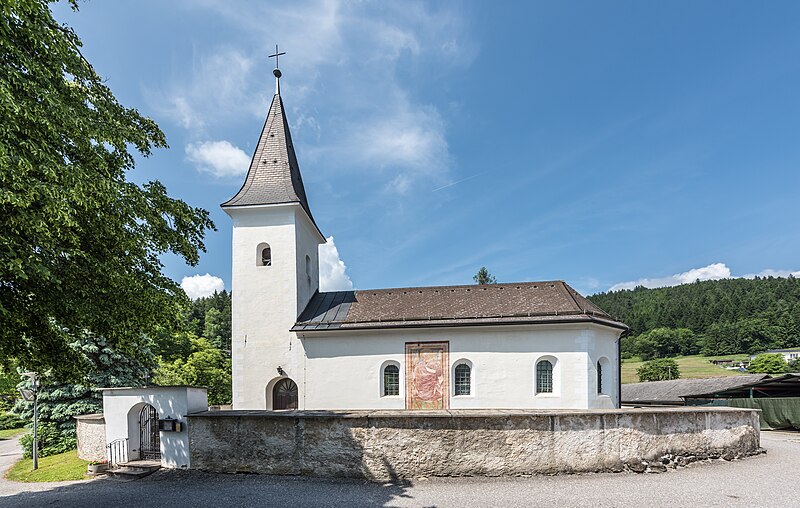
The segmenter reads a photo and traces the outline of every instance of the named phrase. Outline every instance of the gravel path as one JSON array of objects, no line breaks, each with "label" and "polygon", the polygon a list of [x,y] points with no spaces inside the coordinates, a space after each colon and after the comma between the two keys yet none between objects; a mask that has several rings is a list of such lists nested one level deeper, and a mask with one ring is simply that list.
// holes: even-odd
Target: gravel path
[{"label": "gravel path", "polygon": [[661,474],[637,475],[632,473],[547,476],[504,479],[471,478],[418,480],[404,485],[377,484],[368,482],[251,475],[228,475],[186,471],[162,471],[139,481],[124,483],[107,479],[61,484],[20,484],[6,481],[0,482],[0,507],[57,506],[86,506],[91,505],[144,507],[223,506],[422,506],[459,507],[468,506],[606,507],[625,506],[726,507],[763,506],[800,507],[800,495],[796,494],[800,467],[800,433],[778,432],[762,432],[762,445],[769,453],[739,461],[698,464]]}]

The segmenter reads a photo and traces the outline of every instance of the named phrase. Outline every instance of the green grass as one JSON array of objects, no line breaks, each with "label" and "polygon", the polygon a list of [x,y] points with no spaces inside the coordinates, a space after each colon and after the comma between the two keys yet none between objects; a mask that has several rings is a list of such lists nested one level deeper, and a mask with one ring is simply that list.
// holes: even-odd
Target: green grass
[{"label": "green grass", "polygon": [[23,428],[10,429],[6,429],[0,430],[0,440],[4,440],[9,439],[20,434],[24,433],[27,429],[23,427]]},{"label": "green grass", "polygon": [[6,474],[6,479],[22,482],[50,482],[72,480],[80,480],[89,479],[86,475],[88,462],[78,458],[76,449],[62,454],[39,458],[39,468],[33,471],[31,459],[22,459],[12,466]]},{"label": "green grass", "polygon": [[[738,355],[714,356],[692,356],[674,357],[679,366],[681,379],[734,376],[743,374],[735,370],[728,370],[723,367],[715,366],[709,360],[720,359],[749,360],[749,355]],[[637,357],[629,359],[624,359],[622,365],[622,370],[621,375],[623,384],[628,383],[635,383],[639,381],[635,371],[644,363]]]}]

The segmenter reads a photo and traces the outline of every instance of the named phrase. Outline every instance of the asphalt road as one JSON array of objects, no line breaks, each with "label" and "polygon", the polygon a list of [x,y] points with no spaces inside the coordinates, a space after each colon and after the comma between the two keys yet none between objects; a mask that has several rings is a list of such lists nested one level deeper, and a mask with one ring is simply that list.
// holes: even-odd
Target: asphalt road
[{"label": "asphalt road", "polygon": [[188,471],[163,471],[134,482],[121,482],[107,479],[61,484],[24,484],[0,481],[0,507],[76,506],[148,507],[255,506],[416,506],[459,507],[468,506],[605,507],[628,506],[710,507],[800,507],[800,433],[762,432],[762,445],[769,453],[739,461],[704,463],[660,474],[638,475],[631,473],[548,476],[505,479],[471,478],[416,480],[407,484],[379,484],[361,481],[347,481],[251,475],[225,475]]}]

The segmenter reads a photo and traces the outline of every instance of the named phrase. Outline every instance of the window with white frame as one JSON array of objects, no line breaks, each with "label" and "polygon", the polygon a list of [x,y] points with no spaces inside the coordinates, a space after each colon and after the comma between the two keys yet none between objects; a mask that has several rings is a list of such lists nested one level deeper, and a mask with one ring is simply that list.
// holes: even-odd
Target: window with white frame
[{"label": "window with white frame", "polygon": [[536,393],[553,393],[553,363],[549,360],[544,359],[539,361],[536,366]]},{"label": "window with white frame", "polygon": [[457,364],[454,370],[454,395],[458,396],[461,395],[471,395],[471,378],[472,370],[470,365],[466,362],[462,362]]},{"label": "window with white frame", "polygon": [[383,396],[397,396],[400,392],[400,377],[399,366],[394,364],[389,364],[384,366],[383,371]]}]

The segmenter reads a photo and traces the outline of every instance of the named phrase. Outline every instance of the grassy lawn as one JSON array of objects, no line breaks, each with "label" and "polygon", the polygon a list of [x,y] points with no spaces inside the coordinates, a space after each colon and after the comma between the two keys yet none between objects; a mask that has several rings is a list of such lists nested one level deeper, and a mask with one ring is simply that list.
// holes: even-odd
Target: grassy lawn
[{"label": "grassy lawn", "polygon": [[[749,355],[705,356],[686,356],[674,358],[678,363],[682,379],[733,376],[743,374],[734,370],[726,370],[725,368],[713,365],[709,360],[720,359],[725,359],[744,360],[749,359]],[[644,363],[637,357],[623,360],[621,378],[622,376],[622,383],[635,383],[639,381],[635,371]]]},{"label": "grassy lawn", "polygon": [[39,458],[39,468],[35,472],[32,468],[32,459],[23,459],[12,466],[6,474],[6,479],[23,482],[45,482],[89,479],[86,475],[88,462],[78,458],[76,449],[68,452],[52,456]]},{"label": "grassy lawn", "polygon": [[9,439],[20,434],[24,433],[27,429],[23,427],[24,428],[8,429],[0,430],[0,440]]}]

